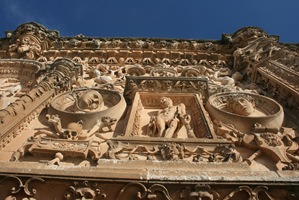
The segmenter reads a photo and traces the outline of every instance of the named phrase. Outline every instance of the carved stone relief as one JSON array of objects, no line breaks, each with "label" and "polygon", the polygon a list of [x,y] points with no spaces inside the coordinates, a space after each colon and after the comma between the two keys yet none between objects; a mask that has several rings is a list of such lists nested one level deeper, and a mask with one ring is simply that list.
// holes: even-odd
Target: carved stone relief
[{"label": "carved stone relief", "polygon": [[[51,31],[35,23],[25,23],[1,40],[0,65],[0,173],[1,199],[47,199],[43,194],[53,193],[54,199],[261,199],[297,199],[299,159],[298,128],[298,49],[294,46],[280,43],[277,36],[270,36],[261,29],[254,27],[243,28],[232,34],[224,34],[221,41],[139,38],[100,38],[90,37],[80,34],[69,38],[60,37],[58,31]],[[42,174],[42,178],[28,176]],[[18,169],[19,165],[24,165],[24,169]]]}]

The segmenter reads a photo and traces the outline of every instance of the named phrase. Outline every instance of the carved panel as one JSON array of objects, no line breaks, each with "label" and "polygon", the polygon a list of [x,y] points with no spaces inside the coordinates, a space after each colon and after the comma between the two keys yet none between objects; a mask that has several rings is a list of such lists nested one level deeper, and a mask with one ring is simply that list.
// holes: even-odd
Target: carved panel
[{"label": "carved panel", "polygon": [[134,96],[136,92],[157,92],[180,93],[192,93],[199,94],[202,99],[206,102],[208,95],[208,83],[206,78],[195,78],[177,77],[179,78],[173,77],[143,77],[131,76],[127,76],[126,86],[125,87],[124,94],[127,104],[131,104]]},{"label": "carved panel", "polygon": [[21,199],[25,200],[52,199],[66,199],[64,200],[83,199],[97,200],[108,199],[114,200],[137,199],[147,200],[154,199],[160,200],[165,199],[170,200],[175,199],[188,200],[199,199],[222,200],[245,199],[268,200],[283,200],[287,199],[294,200],[298,198],[298,191],[295,186],[287,186],[283,189],[280,185],[270,185],[260,184],[256,185],[242,184],[242,185],[222,183],[217,184],[213,183],[208,184],[204,183],[181,184],[177,183],[162,182],[154,183],[151,181],[122,181],[112,182],[108,180],[95,180],[87,179],[83,180],[74,178],[61,180],[54,177],[33,177],[25,176],[21,177],[5,175],[0,177],[0,186],[2,190],[0,194],[0,198],[6,200]]}]

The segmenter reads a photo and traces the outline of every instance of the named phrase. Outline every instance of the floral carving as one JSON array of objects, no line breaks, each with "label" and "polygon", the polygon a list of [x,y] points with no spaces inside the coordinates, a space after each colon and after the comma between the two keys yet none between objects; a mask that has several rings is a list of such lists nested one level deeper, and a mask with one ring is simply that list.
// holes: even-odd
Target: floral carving
[{"label": "floral carving", "polygon": [[183,146],[179,144],[171,143],[166,143],[168,144],[161,145],[160,149],[162,158],[164,160],[176,160],[183,159],[184,157],[184,146]]}]

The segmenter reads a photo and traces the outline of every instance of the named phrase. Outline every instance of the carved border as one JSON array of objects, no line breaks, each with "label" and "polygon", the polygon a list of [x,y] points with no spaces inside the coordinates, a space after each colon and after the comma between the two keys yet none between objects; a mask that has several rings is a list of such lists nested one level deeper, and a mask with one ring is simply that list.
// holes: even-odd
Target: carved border
[{"label": "carved border", "polygon": [[[201,78],[176,77],[154,77],[126,76],[126,83],[124,92],[124,96],[126,101],[128,105],[131,105],[133,99],[137,91],[138,92],[153,92],[151,93],[157,92],[162,93],[160,92],[175,93],[193,93],[198,94],[204,101],[207,101],[209,95],[208,88],[208,79],[203,77]],[[167,85],[165,84],[167,81]]]},{"label": "carved border", "polygon": [[94,200],[107,199],[111,200],[134,199],[162,199],[173,200],[177,199],[186,200],[200,199],[223,200],[239,199],[272,200],[282,200],[286,199],[293,200],[297,199],[299,195],[297,188],[299,184],[291,185],[287,185],[279,183],[271,184],[267,184],[261,183],[257,184],[245,183],[211,183],[204,182],[186,183],[181,183],[152,181],[122,180],[114,181],[94,179],[85,179],[85,180],[73,178],[69,179],[64,179],[52,177],[39,177],[17,176],[1,174],[0,177],[0,185],[1,189],[0,198],[6,200],[21,199],[25,200],[48,199],[63,199],[67,200],[78,199],[87,199]]}]

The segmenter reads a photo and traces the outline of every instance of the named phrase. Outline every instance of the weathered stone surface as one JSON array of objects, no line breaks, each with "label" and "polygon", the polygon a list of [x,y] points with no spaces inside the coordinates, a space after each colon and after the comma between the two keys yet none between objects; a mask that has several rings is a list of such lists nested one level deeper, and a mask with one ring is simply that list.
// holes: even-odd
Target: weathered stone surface
[{"label": "weathered stone surface", "polygon": [[59,32],[49,30],[41,25],[32,22],[23,24],[14,31],[7,33],[7,37],[1,39],[0,54],[0,199],[226,199],[298,199],[299,174],[299,115],[299,63],[298,48],[278,42],[278,36],[271,36],[261,29],[254,27],[243,28],[232,34],[223,34],[222,39],[217,41],[141,38],[97,38],[80,35],[66,38],[60,37]]}]

